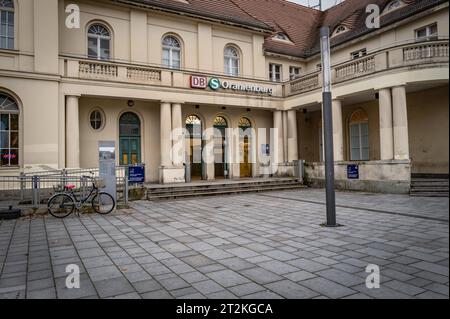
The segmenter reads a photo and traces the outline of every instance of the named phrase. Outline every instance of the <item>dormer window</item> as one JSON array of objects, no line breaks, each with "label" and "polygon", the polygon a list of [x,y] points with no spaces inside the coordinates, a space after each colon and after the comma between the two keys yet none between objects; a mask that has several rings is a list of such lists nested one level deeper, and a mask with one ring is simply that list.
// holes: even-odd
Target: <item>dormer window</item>
[{"label": "dormer window", "polygon": [[405,4],[402,0],[394,0],[389,3],[388,4],[385,8],[383,12],[383,14],[396,10],[406,5]]},{"label": "dormer window", "polygon": [[345,26],[344,25],[340,25],[336,27],[332,35],[332,37],[335,36],[339,35],[348,31],[350,30]]},{"label": "dormer window", "polygon": [[272,37],[272,39],[285,42],[292,43],[292,42],[287,34],[280,32],[276,34]]},{"label": "dormer window", "polygon": [[279,40],[283,40],[288,41],[289,39],[286,34],[282,33],[279,33],[274,37]]}]

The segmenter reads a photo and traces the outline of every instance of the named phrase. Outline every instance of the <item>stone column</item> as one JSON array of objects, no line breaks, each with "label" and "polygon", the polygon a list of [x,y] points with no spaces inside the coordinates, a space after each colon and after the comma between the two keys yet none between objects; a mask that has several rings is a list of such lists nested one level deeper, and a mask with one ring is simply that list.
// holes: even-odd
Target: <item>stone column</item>
[{"label": "stone column", "polygon": [[172,124],[171,115],[171,104],[166,102],[161,102],[160,117],[160,136],[161,150],[160,148],[161,154],[161,168],[165,168],[172,167],[171,153],[172,149],[171,135],[172,127],[171,129]]},{"label": "stone column", "polygon": [[289,110],[288,113],[288,162],[291,162],[296,161],[299,159],[298,148],[298,140],[297,119],[297,111],[295,110]]},{"label": "stone column", "polygon": [[283,118],[282,111],[274,111],[274,128],[277,132],[276,134],[278,135],[277,140],[276,139],[278,145],[277,145],[273,149],[274,160],[273,161],[274,164],[283,163],[284,161],[284,152],[283,131]]},{"label": "stone column", "polygon": [[333,127],[333,131],[334,153],[334,160],[337,162],[344,161],[344,147],[343,132],[342,109],[342,105],[341,101],[336,99],[337,100],[333,100],[332,105]]},{"label": "stone column", "polygon": [[407,113],[407,108],[406,93],[405,86],[400,86],[392,88],[393,102],[393,124],[394,146],[394,158],[397,160],[406,160],[410,159],[409,148],[408,120]]},{"label": "stone column", "polygon": [[80,143],[79,120],[79,96],[66,96],[66,168],[80,168]]},{"label": "stone column", "polygon": [[379,91],[379,110],[380,132],[380,160],[392,160],[394,156],[393,124],[392,101],[392,97],[390,88],[384,88]]},{"label": "stone column", "polygon": [[286,163],[288,160],[288,121],[287,112],[283,110],[282,115],[283,135],[283,163]]},{"label": "stone column", "polygon": [[173,139],[172,144],[173,148],[172,156],[173,166],[182,166],[185,160],[185,146],[184,139],[185,139],[182,122],[182,107],[180,103],[173,103],[172,106],[172,129]]}]

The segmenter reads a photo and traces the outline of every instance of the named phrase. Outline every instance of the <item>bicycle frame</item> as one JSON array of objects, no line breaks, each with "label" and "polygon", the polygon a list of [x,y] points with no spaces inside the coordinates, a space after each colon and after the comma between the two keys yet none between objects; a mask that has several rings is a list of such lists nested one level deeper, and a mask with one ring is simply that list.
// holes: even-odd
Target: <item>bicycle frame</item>
[{"label": "bicycle frame", "polygon": [[87,196],[83,198],[78,199],[74,191],[72,190],[68,190],[66,189],[65,193],[72,197],[76,206],[77,209],[81,208],[91,197],[97,193],[98,193],[98,189],[95,185],[95,183],[92,183],[92,188]]}]

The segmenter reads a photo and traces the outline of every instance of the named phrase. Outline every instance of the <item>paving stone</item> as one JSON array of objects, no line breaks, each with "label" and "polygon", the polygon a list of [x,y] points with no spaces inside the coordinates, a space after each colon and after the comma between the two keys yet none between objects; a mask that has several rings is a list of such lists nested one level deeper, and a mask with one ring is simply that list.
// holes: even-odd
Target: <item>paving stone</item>
[{"label": "paving stone", "polygon": [[250,269],[248,269],[244,270],[240,272],[241,274],[259,284],[263,285],[277,281],[279,281],[283,279],[282,277],[274,273],[262,268],[258,267]]},{"label": "paving stone", "polygon": [[293,282],[289,280],[283,280],[277,282],[265,285],[265,287],[285,298],[290,299],[307,299],[315,297],[319,295],[318,293],[311,290],[303,286]]},{"label": "paving stone", "polygon": [[108,279],[100,281],[94,281],[94,285],[98,293],[101,298],[118,296],[132,292],[134,292],[134,290],[130,283],[123,276],[118,278]]},{"label": "paving stone", "polygon": [[191,285],[201,293],[205,295],[207,295],[215,292],[222,291],[224,288],[220,285],[212,280],[208,280],[200,282],[194,283]]},{"label": "paving stone", "polygon": [[309,288],[314,291],[320,294],[334,299],[342,298],[353,294],[357,292],[344,286],[331,281],[327,279],[318,277],[319,278],[314,278],[302,281],[301,284],[302,285]]},{"label": "paving stone", "polygon": [[151,280],[146,280],[132,283],[132,285],[137,292],[140,293],[144,293],[154,291],[163,289],[162,288],[162,287],[159,283],[154,280],[150,279]]},{"label": "paving stone", "polygon": [[221,270],[223,271],[211,272],[206,275],[224,287],[230,287],[246,283],[250,282],[249,281],[249,280],[238,273],[231,270]]}]

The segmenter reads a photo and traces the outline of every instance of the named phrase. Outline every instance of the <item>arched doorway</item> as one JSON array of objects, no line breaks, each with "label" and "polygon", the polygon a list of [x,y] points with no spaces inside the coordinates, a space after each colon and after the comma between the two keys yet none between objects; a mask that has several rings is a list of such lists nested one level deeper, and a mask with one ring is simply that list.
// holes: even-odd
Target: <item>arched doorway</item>
[{"label": "arched doorway", "polygon": [[120,117],[119,124],[119,140],[120,165],[133,165],[141,163],[141,125],[139,117],[134,113],[130,112],[126,112]]},{"label": "arched doorway", "polygon": [[226,178],[229,174],[228,164],[226,160],[227,156],[226,135],[226,129],[228,128],[228,124],[225,118],[221,116],[217,116],[214,121],[214,156],[215,178],[217,179]]},{"label": "arched doorway", "polygon": [[252,168],[252,164],[250,160],[252,133],[251,129],[252,127],[251,121],[248,118],[242,117],[239,122],[239,126],[241,137],[240,136],[241,151],[242,153],[240,167],[240,178],[253,177]]},{"label": "arched doorway", "polygon": [[186,139],[186,147],[187,161],[190,165],[191,171],[191,179],[196,180],[203,179],[203,161],[202,154],[203,150],[202,127],[202,123],[199,117],[195,115],[191,115],[186,118],[186,129],[189,134],[187,135]]}]

